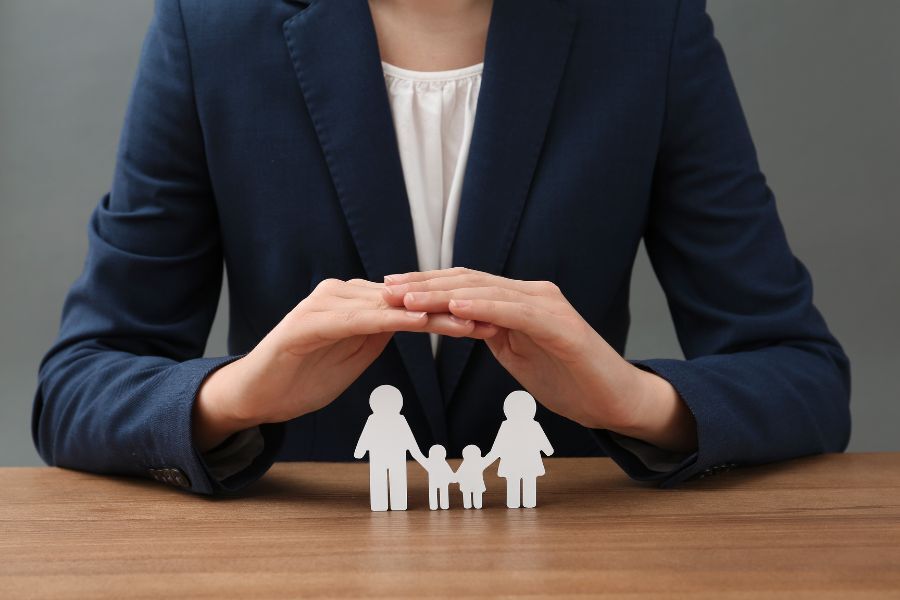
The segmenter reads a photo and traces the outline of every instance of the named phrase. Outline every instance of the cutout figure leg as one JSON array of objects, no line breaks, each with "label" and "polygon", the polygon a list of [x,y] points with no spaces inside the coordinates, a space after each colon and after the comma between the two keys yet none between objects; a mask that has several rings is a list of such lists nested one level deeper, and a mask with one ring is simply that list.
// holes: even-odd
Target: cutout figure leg
[{"label": "cutout figure leg", "polygon": [[465,509],[467,509],[471,508],[472,504],[471,493],[467,491],[463,493],[463,505]]},{"label": "cutout figure leg", "polygon": [[482,499],[483,493],[479,491],[480,492],[473,492],[473,504],[474,508],[478,509],[482,509]]},{"label": "cutout figure leg", "polygon": [[438,510],[438,487],[430,485],[429,488],[429,506],[430,510]]},{"label": "cutout figure leg", "polygon": [[513,477],[507,477],[507,504],[508,508],[520,508],[520,485],[521,479]]},{"label": "cutout figure leg", "polygon": [[536,505],[536,477],[531,477],[522,479],[523,487],[523,506],[526,508],[534,508]]},{"label": "cutout figure leg", "polygon": [[391,510],[407,510],[407,475],[406,462],[405,458],[390,466],[388,473],[390,490],[390,506]]},{"label": "cutout figure leg", "polygon": [[440,497],[440,509],[449,509],[449,485],[445,485],[440,488],[439,499]]},{"label": "cutout figure leg", "polygon": [[372,511],[388,511],[388,487],[387,489],[388,474],[387,469],[380,465],[374,463],[370,463],[370,505]]}]

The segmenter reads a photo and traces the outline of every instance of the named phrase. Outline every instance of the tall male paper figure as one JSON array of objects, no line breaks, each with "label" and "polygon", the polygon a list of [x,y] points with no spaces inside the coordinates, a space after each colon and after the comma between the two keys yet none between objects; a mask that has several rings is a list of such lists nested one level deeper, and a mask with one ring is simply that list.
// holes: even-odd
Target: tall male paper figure
[{"label": "tall male paper figure", "polygon": [[368,417],[354,453],[354,458],[361,459],[368,451],[370,466],[370,502],[372,511],[398,510],[407,510],[407,451],[421,464],[425,465],[426,459],[420,450],[406,419],[400,412],[403,402],[402,395],[398,389],[389,385],[382,385],[373,390],[369,401],[373,414]]}]

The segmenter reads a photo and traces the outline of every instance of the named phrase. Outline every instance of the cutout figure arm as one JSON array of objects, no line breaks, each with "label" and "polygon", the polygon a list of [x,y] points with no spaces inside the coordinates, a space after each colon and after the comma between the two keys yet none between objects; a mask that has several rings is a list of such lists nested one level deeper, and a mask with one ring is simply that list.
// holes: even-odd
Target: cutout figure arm
[{"label": "cutout figure arm", "polygon": [[539,449],[547,456],[552,456],[554,450],[550,442],[540,424],[536,422],[536,429],[539,436],[540,442]]},{"label": "cutout figure arm", "polygon": [[486,468],[501,458],[502,448],[502,441],[505,422],[500,427],[500,428],[493,444],[489,452],[484,456],[485,468]]},{"label": "cutout figure arm", "polygon": [[407,449],[414,460],[427,470],[427,460],[421,451],[415,438],[404,417],[405,432],[407,437],[407,444],[406,442]]},{"label": "cutout figure arm", "polygon": [[370,415],[365,424],[353,454],[354,458],[359,459],[363,458],[370,448],[370,438],[372,434],[371,431],[372,428],[370,424],[372,418]]},{"label": "cutout figure arm", "polygon": [[410,454],[414,460],[427,470],[427,459],[420,450],[417,444],[414,441],[409,450]]}]

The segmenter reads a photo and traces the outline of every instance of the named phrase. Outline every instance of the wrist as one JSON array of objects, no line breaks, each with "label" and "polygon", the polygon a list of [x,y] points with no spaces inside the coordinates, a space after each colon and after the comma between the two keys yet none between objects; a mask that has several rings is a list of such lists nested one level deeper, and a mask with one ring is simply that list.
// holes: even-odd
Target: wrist
[{"label": "wrist", "polygon": [[654,373],[630,365],[634,372],[634,380],[631,397],[634,408],[631,419],[626,423],[611,429],[620,434],[639,439],[666,450],[681,452],[695,451],[697,447],[697,438],[696,423],[691,411],[675,389],[668,381]]},{"label": "wrist", "polygon": [[259,425],[263,422],[243,413],[240,407],[242,397],[240,381],[241,361],[246,361],[245,357],[224,366],[210,374],[199,389],[194,403],[192,417],[192,430],[194,445],[202,453],[216,447],[237,432]]}]

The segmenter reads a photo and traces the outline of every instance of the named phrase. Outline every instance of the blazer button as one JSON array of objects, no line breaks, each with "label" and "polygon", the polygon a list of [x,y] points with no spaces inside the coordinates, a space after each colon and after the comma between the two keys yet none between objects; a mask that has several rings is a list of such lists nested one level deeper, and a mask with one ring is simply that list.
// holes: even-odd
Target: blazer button
[{"label": "blazer button", "polygon": [[171,471],[171,483],[181,488],[190,488],[190,482],[187,476],[179,469],[173,468]]},{"label": "blazer button", "polygon": [[191,486],[189,478],[179,469],[166,467],[167,468],[148,468],[148,473],[154,480],[171,485],[183,488],[188,488]]}]

